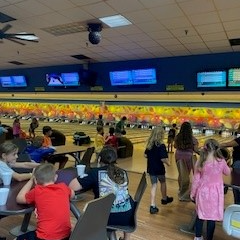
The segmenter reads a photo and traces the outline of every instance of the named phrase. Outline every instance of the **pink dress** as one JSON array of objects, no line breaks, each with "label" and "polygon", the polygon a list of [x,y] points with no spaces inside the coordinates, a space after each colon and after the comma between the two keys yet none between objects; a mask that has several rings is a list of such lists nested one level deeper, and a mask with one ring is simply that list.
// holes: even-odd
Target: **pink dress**
[{"label": "pink dress", "polygon": [[206,161],[201,171],[197,169],[195,171],[192,184],[191,193],[191,198],[195,198],[196,204],[196,211],[199,219],[206,220],[220,221],[223,219],[224,207],[224,190],[223,175],[230,175],[231,170],[227,165],[225,159],[217,159],[219,160]]}]

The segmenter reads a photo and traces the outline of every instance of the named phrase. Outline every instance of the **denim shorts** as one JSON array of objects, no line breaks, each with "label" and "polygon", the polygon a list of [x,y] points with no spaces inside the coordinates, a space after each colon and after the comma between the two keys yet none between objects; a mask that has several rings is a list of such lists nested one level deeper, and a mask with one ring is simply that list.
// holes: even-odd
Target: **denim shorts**
[{"label": "denim shorts", "polygon": [[150,175],[151,184],[156,184],[158,180],[160,183],[162,183],[166,182],[166,178],[165,175]]}]

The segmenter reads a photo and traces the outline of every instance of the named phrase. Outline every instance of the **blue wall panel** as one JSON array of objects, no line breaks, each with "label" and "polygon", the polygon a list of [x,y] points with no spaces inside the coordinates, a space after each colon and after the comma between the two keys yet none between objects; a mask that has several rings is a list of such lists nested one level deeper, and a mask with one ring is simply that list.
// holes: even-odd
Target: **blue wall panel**
[{"label": "blue wall panel", "polygon": [[[96,63],[89,64],[89,69],[98,73],[96,85],[102,85],[104,92],[166,92],[166,85],[183,84],[186,92],[205,91],[209,90],[213,91],[240,90],[236,88],[234,89],[223,88],[219,89],[197,89],[196,84],[196,73],[199,71],[213,70],[226,69],[232,67],[240,67],[240,52],[232,53],[213,54],[190,56],[175,57],[129,61],[116,62]],[[0,71],[0,76],[13,75],[26,75],[28,82],[28,87],[23,89],[5,89],[0,87],[0,92],[31,92],[35,91],[35,87],[44,87],[47,92],[90,92],[90,86],[82,85],[76,88],[55,88],[47,86],[46,77],[46,73],[58,72],[56,73],[65,72],[71,72],[75,71],[80,72],[82,68],[82,65],[66,65],[64,66],[58,66],[22,69],[4,70]],[[118,87],[110,86],[109,72],[113,71],[139,69],[142,68],[156,68],[157,76],[158,81],[156,85],[144,86]]]}]

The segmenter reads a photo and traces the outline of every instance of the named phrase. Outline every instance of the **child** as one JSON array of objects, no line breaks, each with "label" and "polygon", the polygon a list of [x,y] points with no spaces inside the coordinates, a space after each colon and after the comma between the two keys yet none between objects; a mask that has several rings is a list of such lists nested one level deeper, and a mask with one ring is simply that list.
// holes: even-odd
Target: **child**
[{"label": "child", "polygon": [[120,121],[116,124],[115,132],[117,137],[121,137],[122,135],[126,135],[125,124],[126,120],[127,122],[127,117],[125,116],[123,116]]},{"label": "child", "polygon": [[[17,196],[16,201],[21,204],[34,204],[36,209],[37,221],[37,226],[36,231],[29,232],[18,237],[17,236],[17,240],[30,239],[33,237],[33,239],[40,239],[65,240],[69,239],[71,233],[70,212],[70,198],[74,198],[74,192],[68,187],[63,183],[55,184],[55,181],[57,177],[53,164],[42,164],[35,169],[33,176],[20,191]],[[32,189],[34,183],[37,185]]]},{"label": "child", "polygon": [[[8,129],[2,126],[2,122],[0,120],[0,136],[3,134],[8,132]],[[0,240],[1,240],[1,239],[0,238]]]},{"label": "child", "polygon": [[110,127],[109,130],[109,134],[110,135],[106,136],[105,141],[105,145],[109,145],[115,148],[116,150],[118,147],[118,140],[116,136],[114,134],[115,130],[114,127]]},{"label": "child", "polygon": [[[48,148],[52,148],[56,149],[52,146],[52,142],[50,137],[52,134],[52,128],[49,126],[44,126],[43,129],[43,138],[42,147]],[[59,162],[59,169],[60,169],[64,168],[69,158],[64,155],[58,155],[56,156],[50,156],[44,159],[47,159],[45,160],[53,164],[56,164],[54,163]]]},{"label": "child", "polygon": [[97,122],[97,128],[99,126],[103,127],[104,126],[103,117],[103,116],[104,115],[100,114],[98,119]]},{"label": "child", "polygon": [[156,202],[155,202],[157,186],[157,181],[159,181],[161,185],[161,190],[162,198],[161,202],[164,206],[165,205],[172,202],[173,198],[167,196],[167,191],[165,173],[165,168],[164,163],[168,165],[169,165],[168,160],[168,155],[167,153],[165,144],[163,143],[164,135],[164,131],[162,127],[157,127],[152,130],[150,136],[148,140],[147,145],[145,152],[145,157],[147,157],[147,172],[149,173],[152,186],[151,193],[151,200],[150,213],[153,214],[157,213],[159,210],[156,206]]},{"label": "child", "polygon": [[[109,193],[115,193],[116,197],[112,207],[108,222],[108,225],[117,225],[126,226],[130,225],[134,216],[134,203],[128,191],[128,178],[127,173],[124,169],[119,168],[115,165],[117,158],[117,153],[115,149],[109,146],[105,146],[100,153],[99,156],[101,167],[97,168],[93,168],[88,172],[88,176],[81,178],[79,177],[72,180],[69,185],[74,191],[78,191],[82,189],[93,189],[95,199],[101,196],[104,196]],[[124,238],[119,238],[122,240],[130,240],[130,233],[124,232]]]},{"label": "child", "polygon": [[13,123],[13,134],[14,138],[19,138],[20,136],[21,129],[20,120],[17,118],[16,118]]},{"label": "child", "polygon": [[12,174],[12,178],[18,181],[22,181],[30,179],[32,175],[32,173],[18,173],[11,169],[14,167],[15,168],[34,168],[38,166],[39,165],[38,163],[26,162],[16,162],[16,161],[18,157],[18,148],[15,144],[6,141],[0,145],[0,175],[4,172],[11,172]]},{"label": "child", "polygon": [[97,126],[97,135],[96,135],[94,144],[95,144],[96,160],[98,160],[98,156],[105,144],[104,136],[102,135],[104,135],[104,131],[102,126]]},{"label": "child", "polygon": [[169,130],[168,135],[168,152],[173,152],[173,145],[176,134],[177,128],[176,126],[178,126],[174,123],[173,125],[172,123],[172,128]]},{"label": "child", "polygon": [[52,142],[50,137],[52,134],[52,128],[49,126],[44,126],[42,130],[44,137],[43,135],[43,140],[42,147],[52,147]]},{"label": "child", "polygon": [[195,236],[194,240],[203,240],[202,235],[203,222],[207,219],[207,240],[212,240],[215,228],[215,221],[220,221],[223,219],[224,207],[224,192],[223,175],[230,175],[231,171],[226,162],[219,147],[219,143],[214,139],[208,139],[205,143],[203,148],[200,153],[200,159],[196,162],[192,185],[190,198],[196,202],[196,207],[197,217],[195,227]]},{"label": "child", "polygon": [[37,118],[34,117],[32,120],[31,124],[30,122],[29,131],[29,137],[31,138],[35,138],[35,129],[38,128],[39,124]]},{"label": "child", "polygon": [[46,156],[53,153],[55,150],[52,148],[42,147],[43,140],[43,136],[38,136],[34,138],[31,145],[30,145],[26,148],[26,152],[28,153],[32,160],[38,163],[42,162]]}]

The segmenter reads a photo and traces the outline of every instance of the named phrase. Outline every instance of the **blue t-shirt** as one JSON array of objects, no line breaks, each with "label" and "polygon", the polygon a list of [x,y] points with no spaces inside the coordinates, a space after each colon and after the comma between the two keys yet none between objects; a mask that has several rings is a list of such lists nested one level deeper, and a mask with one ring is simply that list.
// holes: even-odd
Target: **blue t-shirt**
[{"label": "blue t-shirt", "polygon": [[162,144],[158,145],[154,144],[151,150],[147,149],[146,148],[145,153],[147,157],[147,172],[151,175],[165,175],[165,167],[161,159],[168,158],[168,155],[165,144]]},{"label": "blue t-shirt", "polygon": [[30,147],[27,147],[26,151],[29,155],[31,159],[38,163],[40,163],[44,157],[48,156],[48,155],[53,153],[54,151],[54,149],[53,148],[49,148],[43,147],[37,148],[33,146],[28,146]]}]

